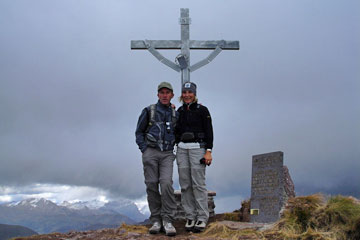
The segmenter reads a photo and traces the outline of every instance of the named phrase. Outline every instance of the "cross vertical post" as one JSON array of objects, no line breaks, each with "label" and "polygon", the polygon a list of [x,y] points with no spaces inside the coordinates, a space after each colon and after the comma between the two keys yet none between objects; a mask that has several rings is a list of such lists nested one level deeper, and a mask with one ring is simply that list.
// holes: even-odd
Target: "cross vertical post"
[{"label": "cross vertical post", "polygon": [[190,64],[190,50],[189,45],[190,35],[190,31],[189,27],[190,23],[189,13],[189,9],[181,9],[181,16],[180,20],[181,28],[181,42],[182,40],[181,54],[184,56],[187,63],[187,67],[183,69],[182,68],[181,77],[182,82],[181,80],[182,85],[186,82],[190,82],[190,72],[189,68]]}]

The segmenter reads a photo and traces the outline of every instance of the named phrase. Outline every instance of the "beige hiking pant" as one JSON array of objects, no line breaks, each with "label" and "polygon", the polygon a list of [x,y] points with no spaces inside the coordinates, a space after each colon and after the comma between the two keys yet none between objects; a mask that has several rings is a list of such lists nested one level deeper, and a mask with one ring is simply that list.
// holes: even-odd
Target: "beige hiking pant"
[{"label": "beige hiking pant", "polygon": [[178,167],[179,179],[181,190],[181,202],[183,206],[187,219],[194,220],[198,220],[202,221],[207,222],[209,217],[208,205],[207,192],[205,181],[205,170],[206,166],[204,164],[200,164],[200,159],[204,157],[205,152],[205,148],[189,149],[185,149],[178,147],[177,152],[176,158]]}]

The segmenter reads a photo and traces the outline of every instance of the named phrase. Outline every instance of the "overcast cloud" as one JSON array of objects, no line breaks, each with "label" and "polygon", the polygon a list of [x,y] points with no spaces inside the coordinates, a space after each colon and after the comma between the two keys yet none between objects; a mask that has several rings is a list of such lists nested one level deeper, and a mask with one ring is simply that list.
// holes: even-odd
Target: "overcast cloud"
[{"label": "overcast cloud", "polygon": [[[180,38],[180,8],[190,8],[190,38],[194,40],[240,40],[240,51],[222,51],[213,62],[191,74],[191,80],[197,83],[200,102],[207,106],[212,114],[215,136],[213,165],[207,169],[208,189],[217,192],[217,209],[228,210],[240,207],[240,200],[250,196],[251,163],[252,155],[276,151],[284,151],[284,163],[288,166],[298,195],[319,192],[360,196],[360,126],[360,67],[360,2],[355,0],[256,1],[147,1],[121,0],[95,1],[1,0],[0,8],[0,201],[10,201],[35,188],[37,193],[47,193],[49,189],[39,189],[34,186],[55,186],[61,190],[63,185],[75,189],[69,200],[79,198],[75,190],[93,189],[92,193],[79,196],[105,196],[110,199],[117,198],[142,199],[145,193],[140,152],[135,143],[134,133],[138,116],[144,107],[157,101],[156,88],[161,81],[170,81],[175,88],[176,98],[173,102],[179,107],[180,74],[160,63],[146,50],[130,50],[130,40],[176,40]],[[191,51],[192,64],[206,57],[210,51]],[[172,50],[161,52],[173,61],[179,51]],[[178,189],[177,170],[174,166],[174,187]]]}]

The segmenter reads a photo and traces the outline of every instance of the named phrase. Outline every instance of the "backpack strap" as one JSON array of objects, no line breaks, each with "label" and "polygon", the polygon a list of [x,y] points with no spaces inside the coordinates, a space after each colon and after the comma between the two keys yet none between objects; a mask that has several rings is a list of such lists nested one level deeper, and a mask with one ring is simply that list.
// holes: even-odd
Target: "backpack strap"
[{"label": "backpack strap", "polygon": [[145,132],[147,133],[152,125],[155,123],[155,118],[156,108],[156,104],[151,104],[148,108],[148,112],[149,116],[148,120],[148,124],[147,128]]},{"label": "backpack strap", "polygon": [[176,125],[177,120],[176,116],[176,112],[175,108],[172,108],[172,124],[174,128]]}]

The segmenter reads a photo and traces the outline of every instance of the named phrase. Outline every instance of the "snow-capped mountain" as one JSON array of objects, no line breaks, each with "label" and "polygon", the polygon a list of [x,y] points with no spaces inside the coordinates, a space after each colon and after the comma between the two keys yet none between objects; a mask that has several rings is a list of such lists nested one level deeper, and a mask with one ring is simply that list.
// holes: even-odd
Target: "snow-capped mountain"
[{"label": "snow-capped mountain", "polygon": [[103,207],[99,208],[99,210],[106,211],[111,211],[119,213],[127,216],[131,216],[131,218],[138,222],[142,222],[143,221],[148,217],[146,216],[140,212],[138,208],[134,202],[127,200],[119,200],[117,201],[111,201],[105,204]]},{"label": "snow-capped mountain", "polygon": [[87,201],[77,201],[71,202],[65,201],[59,205],[70,209],[81,210],[96,210],[103,213],[116,213],[124,215],[129,217],[138,222],[142,222],[148,217],[141,213],[135,203],[129,200],[123,199],[115,201],[105,202],[97,200]]},{"label": "snow-capped mountain", "polygon": [[105,202],[97,200],[93,200],[91,201],[70,201],[72,202],[66,201],[65,201],[58,205],[60,206],[63,206],[72,209],[87,209],[85,208],[96,210],[94,209],[98,209],[104,206],[105,204]]},{"label": "snow-capped mountain", "polygon": [[102,228],[112,228],[120,226],[124,222],[129,224],[133,224],[144,219],[138,220],[141,216],[137,208],[127,212],[133,214],[133,216],[126,216],[121,209],[127,209],[128,205],[123,206],[114,204],[109,207],[105,207],[105,203],[100,204],[98,201],[84,202],[73,202],[75,203],[64,202],[63,204],[59,205],[49,200],[42,198],[38,199],[32,198],[30,199],[26,199],[19,202],[15,202],[0,205],[0,222],[4,224],[25,226],[34,230],[39,233],[60,232],[66,232],[70,230],[78,230],[78,231]]},{"label": "snow-capped mountain", "polygon": [[31,199],[26,199],[19,202],[11,202],[13,203],[6,204],[6,206],[11,207],[16,207],[33,208],[43,208],[41,209],[48,208],[56,208],[57,206],[56,204],[49,200],[47,200],[43,198],[29,198]]}]

